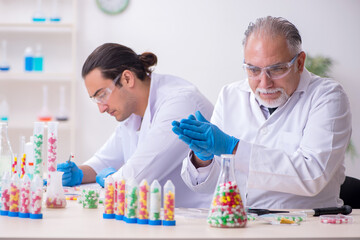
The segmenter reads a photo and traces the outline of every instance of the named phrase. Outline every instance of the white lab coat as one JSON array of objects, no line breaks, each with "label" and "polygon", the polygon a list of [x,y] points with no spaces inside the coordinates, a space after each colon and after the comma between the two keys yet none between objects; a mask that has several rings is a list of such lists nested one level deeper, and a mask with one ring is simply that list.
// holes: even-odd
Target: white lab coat
[{"label": "white lab coat", "polygon": [[128,179],[134,177],[138,183],[145,178],[149,184],[155,179],[159,180],[160,184],[164,185],[167,180],[171,179],[175,186],[176,190],[176,207],[210,207],[211,198],[207,194],[195,193],[188,188],[181,178],[181,170],[182,160],[186,157],[188,150],[188,146],[178,139],[177,135],[172,132],[172,121],[185,118],[199,110],[210,118],[214,106],[198,91],[194,85],[182,79],[172,76],[152,73],[150,90],[148,104],[142,122],[140,117],[133,114],[126,120],[120,123],[116,130],[102,147],[93,157],[84,163],[90,166],[98,173],[103,169],[109,167],[119,169],[116,175],[124,177]]},{"label": "white lab coat", "polygon": [[[351,134],[351,115],[348,98],[339,83],[329,79],[324,79],[311,74],[305,69],[301,76],[301,80],[297,89],[285,104],[277,109],[267,120],[246,80],[233,83],[228,85],[223,88],[217,101],[211,121],[226,133],[234,136],[240,140],[235,157],[235,173],[243,200],[248,207],[261,208],[310,208],[340,206],[344,203],[339,197],[340,187],[345,178],[344,156]],[[190,163],[189,156],[183,161],[182,177],[189,187],[196,191],[211,194],[214,190],[220,169],[220,160],[217,156],[212,164],[206,167],[197,169]]]}]

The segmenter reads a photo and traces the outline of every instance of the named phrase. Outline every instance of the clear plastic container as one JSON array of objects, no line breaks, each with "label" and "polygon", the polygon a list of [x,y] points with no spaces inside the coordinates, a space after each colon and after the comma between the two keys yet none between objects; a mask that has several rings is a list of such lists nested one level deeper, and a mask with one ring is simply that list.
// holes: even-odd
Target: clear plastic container
[{"label": "clear plastic container", "polygon": [[25,176],[21,179],[20,194],[20,202],[19,217],[22,218],[29,218],[30,216],[30,197],[31,185],[31,181],[28,175],[23,175]]},{"label": "clear plastic container", "polygon": [[19,212],[19,208],[20,190],[20,184],[19,177],[17,174],[13,174],[10,185],[10,192],[9,211],[8,216],[13,217],[18,217]]},{"label": "clear plastic container", "polygon": [[0,215],[5,216],[9,215],[8,214],[9,209],[10,205],[10,189],[11,179],[11,175],[10,171],[4,173],[1,180],[2,180],[1,185],[2,185],[1,192],[1,208]]},{"label": "clear plastic container", "polygon": [[47,142],[47,162],[48,178],[48,182],[49,184],[51,180],[51,176],[50,173],[52,172],[56,172],[57,168],[57,152],[58,132],[58,122],[48,122]]},{"label": "clear plastic container", "polygon": [[234,155],[227,154],[225,155],[221,155],[221,171],[217,183],[208,217],[208,222],[212,227],[227,228],[234,228],[245,227],[247,222],[247,216],[244,208],[239,190],[234,173]]},{"label": "clear plastic container", "polygon": [[114,204],[115,190],[115,186],[113,178],[110,174],[105,180],[105,190],[104,209],[103,218],[106,219],[113,219],[115,218],[114,209]]},{"label": "clear plastic container", "polygon": [[162,191],[161,186],[157,180],[154,180],[151,185],[150,188],[150,199],[149,218],[149,225],[160,225],[162,224],[161,215],[161,197]]},{"label": "clear plastic container", "polygon": [[43,189],[43,179],[38,175],[34,175],[34,177],[31,183],[31,199],[30,218],[33,219],[41,219],[43,218],[42,209]]},{"label": "clear plastic container", "polygon": [[122,178],[120,178],[116,180],[116,201],[115,214],[115,218],[118,220],[123,220],[125,208],[125,187],[126,183],[124,179]]},{"label": "clear plastic container", "polygon": [[168,226],[172,226],[176,225],[175,216],[175,187],[171,180],[169,180],[165,183],[164,188],[164,212],[164,216],[163,225]]},{"label": "clear plastic container", "polygon": [[44,123],[42,122],[35,122],[34,124],[33,137],[34,143],[33,141],[34,155],[34,170],[33,175],[39,175],[42,179],[43,175],[43,170],[44,164],[43,159],[42,152],[44,137]]},{"label": "clear plastic container", "polygon": [[138,185],[135,179],[130,179],[130,180],[126,182],[126,186],[125,188],[126,192],[125,205],[125,213],[124,220],[128,223],[137,223],[137,218],[138,198]]},{"label": "clear plastic container", "polygon": [[139,191],[138,210],[137,224],[148,224],[149,218],[149,186],[146,180],[147,179],[143,179],[140,184],[139,187]]}]

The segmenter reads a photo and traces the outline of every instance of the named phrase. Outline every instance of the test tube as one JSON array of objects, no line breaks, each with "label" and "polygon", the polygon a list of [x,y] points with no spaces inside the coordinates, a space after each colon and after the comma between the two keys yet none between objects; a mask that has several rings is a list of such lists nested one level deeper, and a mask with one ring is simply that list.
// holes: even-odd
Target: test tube
[{"label": "test tube", "polygon": [[168,226],[172,226],[176,225],[175,216],[174,218],[175,212],[175,187],[172,182],[171,180],[168,180],[165,185],[164,188],[164,218],[163,225]]},{"label": "test tube", "polygon": [[111,175],[105,179],[105,190],[104,209],[103,218],[106,219],[113,219],[115,218],[114,209],[114,194],[115,192],[114,181]]},{"label": "test tube", "polygon": [[30,216],[30,199],[31,181],[29,177],[30,176],[25,175],[21,180],[20,197],[20,208],[19,217],[22,218],[29,218]]},{"label": "test tube", "polygon": [[26,162],[25,144],[25,136],[21,136],[20,139],[20,154],[19,158],[20,158],[18,161],[20,164],[17,165],[21,167],[18,167],[20,176],[20,180],[21,179],[23,178],[25,174]]},{"label": "test tube", "polygon": [[161,187],[158,181],[156,180],[154,180],[151,185],[150,188],[150,196],[149,221],[149,225],[160,225],[162,224],[160,212],[161,212]]},{"label": "test tube", "polygon": [[19,198],[20,194],[19,181],[19,176],[16,174],[14,174],[11,179],[10,188],[10,194],[9,209],[8,216],[13,217],[18,217],[19,211]]},{"label": "test tube", "polygon": [[138,185],[135,179],[130,179],[130,180],[126,182],[126,186],[125,189],[126,193],[125,202],[125,213],[124,218],[125,222],[130,223],[137,223],[137,217],[138,197]]},{"label": "test tube", "polygon": [[48,122],[48,126],[47,143],[47,158],[48,178],[48,184],[51,182],[50,175],[51,172],[55,172],[57,168],[57,151],[58,131],[58,122]]},{"label": "test tube", "polygon": [[10,197],[10,189],[11,177],[11,173],[9,172],[5,172],[2,178],[1,198],[1,202],[2,204],[0,212],[0,215],[5,216],[7,216],[9,211]]},{"label": "test tube", "polygon": [[43,164],[42,151],[43,143],[44,127],[44,123],[42,122],[35,122],[34,125],[33,140],[34,140],[33,144],[34,152],[34,170],[33,174],[35,175],[39,175],[42,179],[43,173]]},{"label": "test tube", "polygon": [[116,198],[115,219],[119,220],[123,220],[124,213],[125,207],[125,180],[122,178],[121,178],[117,180],[116,193],[117,197]]},{"label": "test tube", "polygon": [[33,219],[41,219],[43,218],[42,209],[43,188],[43,182],[42,178],[38,175],[34,175],[34,178],[31,183],[31,199],[30,218]]},{"label": "test tube", "polygon": [[139,193],[138,210],[138,214],[137,223],[140,224],[148,224],[149,218],[149,210],[148,212],[149,204],[149,186],[146,180],[147,179],[143,179],[140,184],[139,189]]},{"label": "test tube", "polygon": [[13,160],[12,163],[12,173],[13,175],[17,174],[18,170],[17,172],[18,167],[18,163],[17,154],[14,154]]}]

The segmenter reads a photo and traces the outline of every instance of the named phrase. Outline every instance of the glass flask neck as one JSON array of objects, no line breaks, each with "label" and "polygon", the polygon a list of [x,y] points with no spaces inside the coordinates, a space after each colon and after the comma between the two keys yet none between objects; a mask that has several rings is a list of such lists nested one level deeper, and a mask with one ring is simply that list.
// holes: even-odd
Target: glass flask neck
[{"label": "glass flask neck", "polygon": [[234,170],[233,166],[234,160],[234,155],[228,154],[224,155],[221,155],[221,172],[220,181],[224,183],[231,181],[235,181],[234,174]]}]

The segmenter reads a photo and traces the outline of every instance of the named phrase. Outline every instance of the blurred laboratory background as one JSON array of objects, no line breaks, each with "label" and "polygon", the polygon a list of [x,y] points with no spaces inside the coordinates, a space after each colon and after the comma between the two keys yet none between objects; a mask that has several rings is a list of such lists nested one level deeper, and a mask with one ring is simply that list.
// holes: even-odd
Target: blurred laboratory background
[{"label": "blurred laboratory background", "polygon": [[360,96],[357,92],[360,88],[359,70],[360,62],[360,1],[355,0],[212,0],[35,0],[0,0],[0,121],[7,121],[10,141],[14,152],[19,148],[20,136],[25,136],[27,142],[33,131],[34,121],[56,120],[60,122],[59,128],[58,147],[59,162],[66,161],[70,153],[74,153],[76,162],[81,163],[90,158],[112,133],[118,124],[115,119],[106,114],[100,114],[98,108],[89,98],[81,76],[81,68],[88,55],[98,46],[106,42],[116,42],[127,46],[139,53],[150,51],[159,56],[155,72],[179,76],[195,84],[211,102],[215,103],[223,85],[246,78],[242,68],[243,58],[242,42],[245,30],[250,22],[267,15],[284,17],[296,25],[300,32],[303,42],[303,50],[313,59],[311,67],[319,63],[320,69],[325,69],[325,73],[342,84],[349,97],[353,116],[353,129],[351,145],[346,158],[347,175],[360,178],[360,126],[356,124],[360,122]]}]

